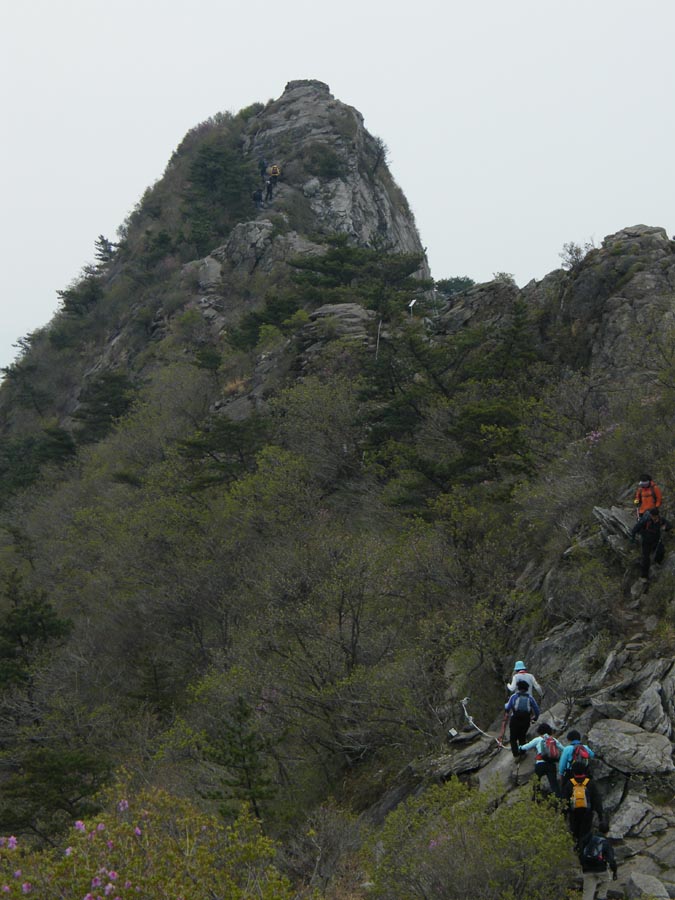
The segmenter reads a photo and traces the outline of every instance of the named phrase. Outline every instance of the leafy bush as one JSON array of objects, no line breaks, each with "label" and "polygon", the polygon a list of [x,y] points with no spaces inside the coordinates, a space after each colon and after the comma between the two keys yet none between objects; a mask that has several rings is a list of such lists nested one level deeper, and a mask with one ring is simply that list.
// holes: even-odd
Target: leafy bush
[{"label": "leafy bush", "polygon": [[303,158],[305,167],[310,173],[326,179],[335,179],[346,175],[346,167],[344,162],[332,147],[327,144],[315,142],[310,144],[305,148]]},{"label": "leafy bush", "polygon": [[80,281],[76,282],[66,289],[56,292],[61,302],[63,311],[68,315],[79,316],[85,315],[88,310],[103,298],[103,289],[101,281],[95,274],[87,273]]},{"label": "leafy bush", "polygon": [[278,329],[287,320],[295,322],[294,316],[299,310],[297,301],[289,296],[281,295],[269,297],[261,311],[248,313],[242,319],[238,327],[232,329],[228,337],[230,343],[235,349],[246,350],[254,348],[258,343],[261,337],[261,329],[265,326],[274,326]]},{"label": "leafy bush", "polygon": [[451,296],[468,290],[475,285],[475,281],[467,276],[456,276],[448,278],[436,280],[435,285],[436,289],[443,293]]},{"label": "leafy bush", "polygon": [[472,791],[455,779],[444,785],[431,788],[422,795],[408,800],[389,815],[380,834],[372,872],[375,897],[395,897],[399,900],[466,900],[543,900],[564,894],[576,863],[564,817],[549,803],[536,804],[522,794],[513,801],[501,802],[494,791]]},{"label": "leafy bush", "polygon": [[81,424],[77,438],[84,443],[100,440],[110,431],[114,422],[130,409],[136,394],[136,389],[127,375],[119,371],[101,372],[83,388],[80,397],[80,405],[72,417]]}]

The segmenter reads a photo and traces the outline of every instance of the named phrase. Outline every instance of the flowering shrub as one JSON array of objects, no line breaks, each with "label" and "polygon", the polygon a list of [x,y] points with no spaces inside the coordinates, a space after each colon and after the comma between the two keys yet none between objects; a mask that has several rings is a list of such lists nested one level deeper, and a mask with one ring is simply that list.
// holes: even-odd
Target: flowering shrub
[{"label": "flowering shrub", "polygon": [[0,838],[0,897],[17,898],[33,897],[37,900],[138,900],[202,900],[206,897],[217,900],[290,900],[292,893],[289,883],[273,866],[275,851],[274,843],[262,835],[258,821],[244,809],[232,826],[225,827],[218,818],[202,813],[188,801],[154,789],[120,801],[94,819],[76,821],[63,848],[39,851],[23,848],[14,836]]}]

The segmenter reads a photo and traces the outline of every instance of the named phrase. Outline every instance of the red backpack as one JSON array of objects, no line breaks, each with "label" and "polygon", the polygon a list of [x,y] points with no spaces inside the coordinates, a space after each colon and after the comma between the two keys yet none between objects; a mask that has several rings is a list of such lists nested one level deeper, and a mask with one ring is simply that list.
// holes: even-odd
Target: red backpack
[{"label": "red backpack", "polygon": [[590,764],[590,755],[587,749],[583,744],[580,743],[575,746],[571,760],[571,764],[577,763],[587,769]]},{"label": "red backpack", "polygon": [[551,736],[547,736],[542,747],[541,754],[543,760],[558,761],[560,756],[560,752],[555,738]]}]

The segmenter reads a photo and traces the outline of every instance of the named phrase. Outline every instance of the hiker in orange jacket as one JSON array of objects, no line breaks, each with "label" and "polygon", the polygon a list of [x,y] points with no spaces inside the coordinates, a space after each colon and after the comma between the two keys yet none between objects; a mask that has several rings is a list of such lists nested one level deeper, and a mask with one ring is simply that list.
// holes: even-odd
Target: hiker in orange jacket
[{"label": "hiker in orange jacket", "polygon": [[642,474],[633,500],[639,518],[648,510],[654,508],[660,509],[662,502],[662,493],[660,488],[654,483],[649,474]]}]

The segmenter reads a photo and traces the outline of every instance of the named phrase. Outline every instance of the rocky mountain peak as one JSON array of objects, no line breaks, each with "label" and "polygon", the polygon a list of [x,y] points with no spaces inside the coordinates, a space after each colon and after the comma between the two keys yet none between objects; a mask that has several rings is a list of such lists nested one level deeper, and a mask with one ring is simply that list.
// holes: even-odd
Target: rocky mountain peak
[{"label": "rocky mountain peak", "polygon": [[244,151],[250,158],[281,166],[282,175],[276,207],[293,207],[292,225],[299,220],[303,227],[299,230],[348,235],[356,244],[397,252],[424,253],[407,200],[387,169],[387,150],[382,140],[367,133],[361,112],[333,98],[327,84],[314,80],[289,81],[280,98],[269,103],[251,122],[244,143]]}]

